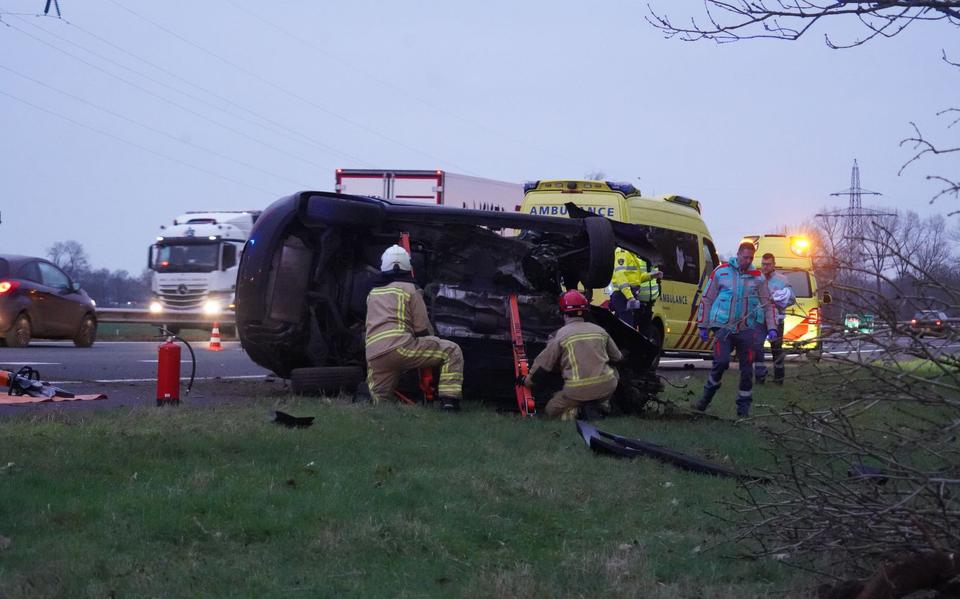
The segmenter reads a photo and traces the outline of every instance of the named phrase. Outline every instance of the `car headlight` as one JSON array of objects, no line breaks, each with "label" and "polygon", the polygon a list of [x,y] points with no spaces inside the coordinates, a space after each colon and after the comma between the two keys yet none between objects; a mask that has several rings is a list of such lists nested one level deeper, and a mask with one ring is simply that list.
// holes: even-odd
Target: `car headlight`
[{"label": "car headlight", "polygon": [[203,310],[204,314],[211,315],[216,315],[221,313],[223,309],[222,303],[218,300],[209,300],[204,303]]},{"label": "car headlight", "polygon": [[163,305],[158,301],[152,301],[149,306],[150,313],[154,314],[158,314],[163,312]]}]

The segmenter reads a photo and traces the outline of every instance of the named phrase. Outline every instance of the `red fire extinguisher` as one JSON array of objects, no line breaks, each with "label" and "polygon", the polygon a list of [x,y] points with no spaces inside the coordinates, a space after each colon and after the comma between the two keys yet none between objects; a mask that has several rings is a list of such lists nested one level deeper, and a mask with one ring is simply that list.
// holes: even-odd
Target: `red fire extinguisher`
[{"label": "red fire extinguisher", "polygon": [[170,337],[158,347],[157,394],[157,406],[167,403],[179,404],[180,398],[180,368],[181,350],[179,345]]},{"label": "red fire extinguisher", "polygon": [[176,341],[183,343],[190,352],[192,365],[190,378],[186,390],[186,395],[190,395],[196,372],[196,360],[194,352],[189,343],[173,334],[163,326],[160,331],[166,338],[165,342],[161,343],[158,349],[157,394],[157,405],[161,406],[169,403],[175,405],[180,403],[180,377],[181,349]]}]

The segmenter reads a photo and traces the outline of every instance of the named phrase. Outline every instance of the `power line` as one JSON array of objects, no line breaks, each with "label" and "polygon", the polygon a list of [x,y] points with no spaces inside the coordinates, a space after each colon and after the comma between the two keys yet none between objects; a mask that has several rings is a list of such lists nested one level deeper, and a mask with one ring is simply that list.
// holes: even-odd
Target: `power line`
[{"label": "power line", "polygon": [[[109,76],[120,81],[125,84],[199,118],[250,140],[254,142],[309,165],[323,169],[332,168],[328,165],[322,164],[304,158],[296,154],[285,150],[224,123],[203,114],[129,80],[68,52],[27,32],[11,23],[4,21],[6,26],[50,48]],[[41,31],[59,39],[61,38],[41,28]],[[97,54],[85,49],[75,43],[74,45],[97,56]]]},{"label": "power line", "polygon": [[50,85],[8,67],[0,63],[0,68],[43,87],[49,89],[115,117],[176,141],[197,149],[204,151],[221,158],[260,172],[295,185],[303,189],[309,188],[310,186],[264,169],[250,163],[230,157],[217,151],[180,138],[175,135],[152,126],[138,121],[63,90]]},{"label": "power line", "polygon": [[0,94],[40,111],[59,118],[75,125],[95,132],[104,136],[181,165],[204,173],[275,197],[279,195],[277,192],[264,189],[255,185],[249,184],[219,173],[203,168],[168,155],[151,149],[131,141],[76,120],[28,101],[19,97],[0,90]]},{"label": "power line", "polygon": [[392,82],[378,76],[313,43],[306,39],[232,0],[224,0],[238,10],[276,30],[288,37],[296,40],[317,52],[357,73],[362,75],[375,82],[399,92],[411,98],[427,107],[488,133],[492,132],[508,141],[526,146],[539,152],[553,154],[568,160],[577,160],[551,148],[544,148],[530,143],[524,140],[493,129],[487,124],[463,116],[416,94]]},{"label": "power line", "polygon": [[285,88],[238,64],[224,57],[193,42],[168,28],[153,21],[115,0],[108,0],[113,4],[157,28],[187,44],[256,79],[272,88],[298,100],[322,112],[389,142],[421,155],[449,165],[468,174],[473,174],[468,170],[451,161],[439,157],[395,139],[361,123],[333,111],[297,93]]},{"label": "power line", "polygon": [[[124,54],[129,56],[171,77],[205,93],[225,103],[251,115],[273,126],[269,127],[231,111],[230,114],[265,129],[274,131],[293,141],[309,145],[368,166],[374,165],[352,154],[315,140],[300,132],[262,115],[216,92],[196,83],[192,82],[172,71],[130,51],[68,20],[60,20],[69,26]],[[167,85],[167,87],[220,110],[221,108],[187,93]]]}]

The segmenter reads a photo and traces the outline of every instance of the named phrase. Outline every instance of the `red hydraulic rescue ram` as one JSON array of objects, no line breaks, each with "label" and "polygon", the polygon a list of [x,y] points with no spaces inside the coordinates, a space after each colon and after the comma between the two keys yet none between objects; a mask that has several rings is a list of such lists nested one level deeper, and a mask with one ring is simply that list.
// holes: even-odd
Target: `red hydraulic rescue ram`
[{"label": "red hydraulic rescue ram", "polygon": [[518,406],[521,416],[532,416],[536,413],[535,404],[532,394],[528,388],[519,382],[529,374],[529,365],[526,355],[516,294],[509,294],[509,303],[510,329],[516,377],[515,390]]}]

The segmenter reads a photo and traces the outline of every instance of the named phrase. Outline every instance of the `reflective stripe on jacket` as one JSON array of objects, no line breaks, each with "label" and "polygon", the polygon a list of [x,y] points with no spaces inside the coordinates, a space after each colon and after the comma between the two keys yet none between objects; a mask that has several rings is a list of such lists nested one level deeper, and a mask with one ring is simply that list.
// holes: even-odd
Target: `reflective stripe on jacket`
[{"label": "reflective stripe on jacket", "polygon": [[[641,301],[653,301],[656,282],[649,273],[645,262],[630,251],[617,247],[615,255],[615,262],[613,276],[611,282],[614,291],[620,291],[628,300],[635,297]],[[634,292],[635,287],[641,288]]]},{"label": "reflective stripe on jacket", "polygon": [[729,263],[722,263],[711,273],[705,284],[697,314],[698,328],[717,328],[738,331],[764,324],[769,329],[777,328],[775,313],[766,282],[761,272],[750,268],[742,270]]},{"label": "reflective stripe on jacket", "polygon": [[367,298],[367,309],[365,335],[366,356],[367,360],[381,356],[412,341],[417,333],[433,334],[433,328],[429,321],[425,304],[420,290],[411,282],[396,281],[389,284],[372,289]]},{"label": "reflective stripe on jacket", "polygon": [[594,324],[586,322],[581,319],[572,319],[572,321],[560,328],[541,353],[536,357],[530,371],[531,377],[540,369],[552,372],[560,371],[564,381],[564,390],[570,396],[578,399],[591,400],[595,388],[600,387],[607,391],[611,383],[615,384],[618,378],[615,370],[609,365],[610,361],[620,361],[623,357],[621,352],[605,330]]}]

